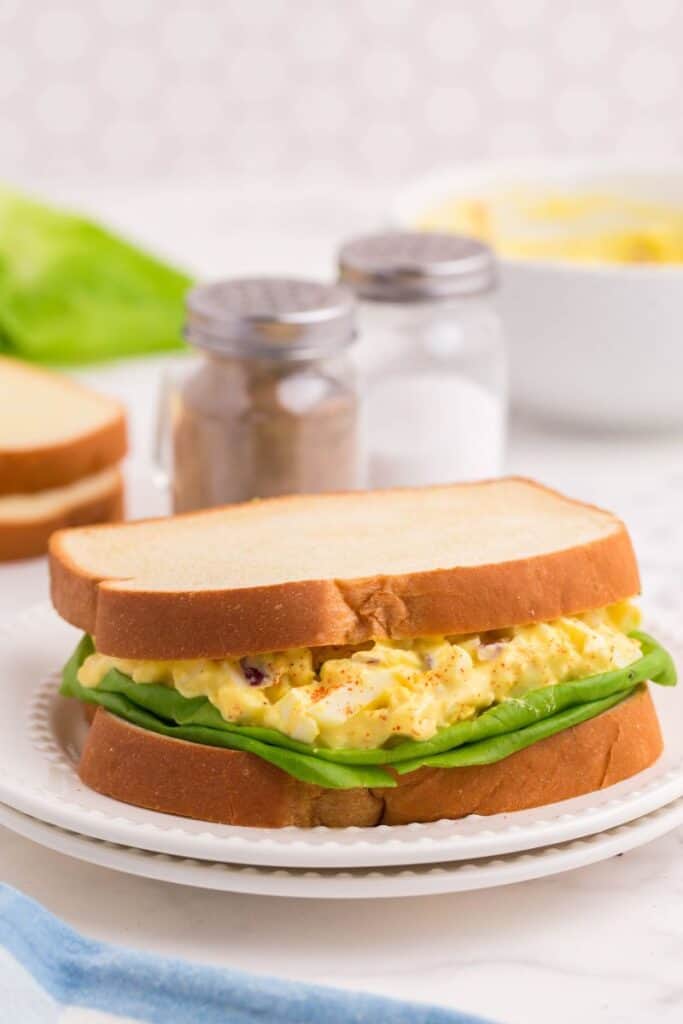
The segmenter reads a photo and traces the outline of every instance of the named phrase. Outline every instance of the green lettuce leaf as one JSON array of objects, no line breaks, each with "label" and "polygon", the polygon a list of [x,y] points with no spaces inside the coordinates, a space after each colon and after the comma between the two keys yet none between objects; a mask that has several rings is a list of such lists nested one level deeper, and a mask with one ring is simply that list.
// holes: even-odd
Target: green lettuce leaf
[{"label": "green lettuce leaf", "polygon": [[181,332],[185,294],[192,281],[188,276],[87,219],[48,207],[0,188],[0,351],[30,360],[61,364],[90,362],[183,347]]},{"label": "green lettuce leaf", "polygon": [[102,706],[135,724],[172,737],[253,752],[300,779],[330,788],[383,787],[395,785],[394,777],[380,766],[391,766],[401,775],[425,765],[447,767],[492,763],[564,729],[602,713],[629,695],[640,684],[648,679],[663,685],[675,685],[677,675],[670,655],[648,635],[638,632],[633,634],[641,643],[643,656],[627,668],[532,691],[520,698],[511,698],[471,719],[442,730],[428,742],[405,741],[391,748],[375,750],[332,750],[301,743],[275,730],[226,722],[206,697],[186,698],[173,689],[159,684],[139,684],[116,670],[109,671],[96,689],[80,686],[77,677],[78,668],[94,649],[92,639],[85,635],[63,671],[62,694]]},{"label": "green lettuce leaf", "polygon": [[477,742],[472,742],[453,750],[401,763],[395,769],[400,774],[407,774],[423,766],[444,767],[459,767],[494,763],[541,740],[598,715],[619,703],[634,692],[635,686],[602,699],[579,704],[520,729]]},{"label": "green lettuce leaf", "polygon": [[[275,765],[296,778],[322,787],[345,789],[360,787],[378,788],[396,786],[395,780],[380,768],[362,766],[350,768],[321,760],[311,755],[292,750],[288,746],[263,743],[248,734],[252,730],[223,729],[217,721],[212,725],[198,724],[205,720],[213,722],[215,718],[227,725],[217,711],[203,698],[187,699],[167,687],[150,685],[147,693],[147,684],[137,684],[115,669],[107,674],[106,685],[93,689],[80,686],[77,677],[78,667],[94,649],[91,637],[84,637],[64,668],[61,693],[102,706],[114,714],[136,725],[173,738],[252,753]],[[182,724],[173,724],[170,718],[164,716],[173,706],[178,711]],[[193,717],[203,704],[204,716]],[[171,698],[170,702],[158,701],[161,696]],[[149,709],[154,706],[158,707],[158,714]],[[134,703],[131,694],[138,698]]]}]

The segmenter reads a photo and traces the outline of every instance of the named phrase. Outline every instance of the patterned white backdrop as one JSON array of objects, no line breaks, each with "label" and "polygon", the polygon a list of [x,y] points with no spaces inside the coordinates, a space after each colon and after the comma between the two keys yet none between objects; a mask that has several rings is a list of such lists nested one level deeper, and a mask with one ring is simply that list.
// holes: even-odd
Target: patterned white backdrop
[{"label": "patterned white backdrop", "polygon": [[670,155],[683,151],[683,4],[678,0],[221,0],[0,0],[0,175],[6,180],[33,182],[48,179],[165,182],[198,178],[222,181],[267,180],[281,186],[302,181],[364,181],[373,186],[418,174],[436,165],[485,156],[607,152]]}]

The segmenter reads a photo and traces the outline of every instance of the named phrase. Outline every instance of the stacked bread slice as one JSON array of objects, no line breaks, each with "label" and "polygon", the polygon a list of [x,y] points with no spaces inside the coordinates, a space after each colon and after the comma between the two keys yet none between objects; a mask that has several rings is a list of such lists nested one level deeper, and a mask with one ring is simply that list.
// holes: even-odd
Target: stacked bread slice
[{"label": "stacked bread slice", "polygon": [[127,447],[125,414],[121,405],[114,400],[96,393],[59,374],[31,367],[9,357],[0,357],[0,561],[36,556],[45,552],[50,534],[58,528],[119,520],[123,513],[123,483],[119,465]]}]

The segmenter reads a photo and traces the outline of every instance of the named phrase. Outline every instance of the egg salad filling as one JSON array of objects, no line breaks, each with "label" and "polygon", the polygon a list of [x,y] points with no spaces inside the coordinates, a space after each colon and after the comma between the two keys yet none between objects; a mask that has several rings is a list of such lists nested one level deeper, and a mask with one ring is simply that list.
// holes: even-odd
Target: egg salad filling
[{"label": "egg salad filling", "polygon": [[426,741],[454,724],[474,719],[487,709],[544,688],[625,668],[642,657],[641,642],[630,634],[639,624],[638,608],[626,601],[603,609],[479,635],[426,637],[407,640],[380,640],[354,648],[303,648],[236,659],[167,661],[121,659],[95,652],[85,657],[77,672],[77,682],[84,691],[97,689],[114,669],[137,684],[157,684],[175,691],[185,699],[206,698],[225,722],[274,730],[300,743],[330,750],[378,750],[406,741]]}]

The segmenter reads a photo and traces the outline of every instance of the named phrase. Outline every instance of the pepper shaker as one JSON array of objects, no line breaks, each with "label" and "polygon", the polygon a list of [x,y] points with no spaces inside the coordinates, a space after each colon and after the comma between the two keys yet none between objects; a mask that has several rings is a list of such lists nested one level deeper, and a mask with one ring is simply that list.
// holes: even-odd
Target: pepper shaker
[{"label": "pepper shaker", "polygon": [[187,304],[186,338],[200,353],[190,371],[166,396],[172,453],[173,511],[182,512],[260,497],[293,493],[353,489],[363,484],[363,462],[359,439],[359,402],[349,348],[355,337],[355,299],[345,287],[292,279],[256,278],[232,280],[199,286],[189,293]]}]

